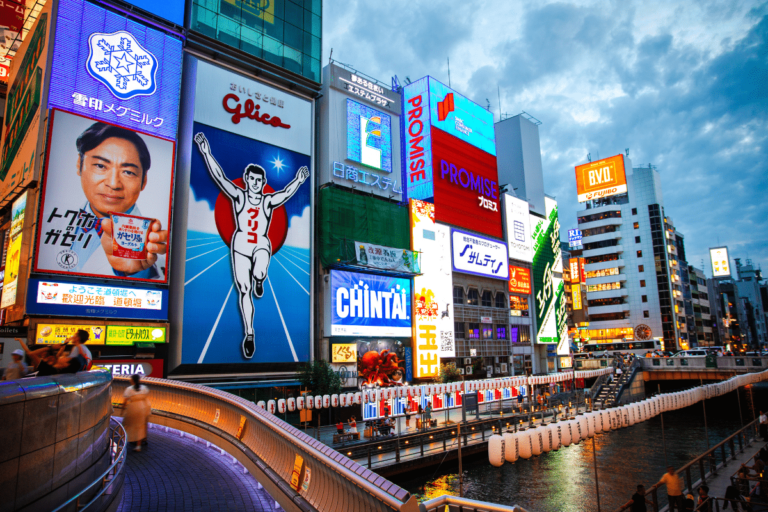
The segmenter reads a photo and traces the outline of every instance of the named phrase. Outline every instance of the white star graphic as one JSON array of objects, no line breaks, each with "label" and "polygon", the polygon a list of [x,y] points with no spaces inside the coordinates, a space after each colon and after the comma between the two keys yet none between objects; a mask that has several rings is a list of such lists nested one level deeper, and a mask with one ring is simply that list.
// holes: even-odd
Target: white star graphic
[{"label": "white star graphic", "polygon": [[133,61],[127,53],[123,53],[123,57],[122,59],[118,56],[114,57],[117,64],[115,67],[115,71],[118,71],[123,68],[126,72],[126,74],[131,74],[129,66],[136,63],[134,59]]},{"label": "white star graphic", "polygon": [[283,162],[280,158],[278,152],[278,154],[271,162],[276,171],[279,173],[281,172],[284,166]]}]

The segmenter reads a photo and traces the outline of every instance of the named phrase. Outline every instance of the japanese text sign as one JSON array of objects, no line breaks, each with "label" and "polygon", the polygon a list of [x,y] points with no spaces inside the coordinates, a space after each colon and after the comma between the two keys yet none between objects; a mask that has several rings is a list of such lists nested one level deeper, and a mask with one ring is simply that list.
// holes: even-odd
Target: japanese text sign
[{"label": "japanese text sign", "polygon": [[22,232],[24,224],[26,206],[27,202],[27,191],[13,203],[11,212],[12,216],[12,220],[3,278],[2,298],[0,302],[0,307],[5,308],[16,304],[17,290],[21,259],[22,239]]},{"label": "japanese text sign", "polygon": [[509,293],[518,293],[527,295],[531,293],[531,275],[529,269],[511,265],[509,267]]},{"label": "japanese text sign", "polygon": [[60,0],[59,5],[48,104],[50,108],[58,108],[82,114],[112,124],[174,140],[177,132],[182,62],[182,41],[84,0]]},{"label": "japanese text sign", "polygon": [[355,257],[357,265],[380,270],[387,270],[395,272],[410,273],[420,273],[418,254],[412,251],[355,241]]},{"label": "japanese text sign", "polygon": [[357,346],[354,342],[349,344],[332,344],[332,363],[353,363],[357,361]]},{"label": "japanese text sign", "polygon": [[166,343],[166,328],[154,326],[137,326],[111,325],[107,327],[106,345],[133,345],[137,343]]},{"label": "japanese text sign", "polygon": [[70,337],[77,333],[78,329],[88,331],[89,337],[85,345],[103,345],[105,342],[105,335],[106,327],[103,325],[83,325],[61,324],[38,324],[37,327],[35,341],[38,344],[59,344],[63,343]]},{"label": "japanese text sign", "polygon": [[503,242],[490,239],[474,234],[468,233],[454,229],[452,233],[452,243],[453,265],[455,271],[505,280],[509,278],[509,272],[507,246]]},{"label": "japanese text sign", "polygon": [[509,253],[509,258],[527,262],[532,262],[532,243],[530,234],[529,209],[529,205],[527,201],[514,197],[508,193],[504,195],[506,230]]}]

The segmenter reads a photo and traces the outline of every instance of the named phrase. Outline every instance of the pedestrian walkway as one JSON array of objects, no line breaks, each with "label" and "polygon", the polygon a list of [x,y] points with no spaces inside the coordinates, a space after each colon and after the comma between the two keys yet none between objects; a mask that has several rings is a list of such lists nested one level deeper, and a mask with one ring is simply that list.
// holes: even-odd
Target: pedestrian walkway
[{"label": "pedestrian walkway", "polygon": [[275,502],[250,474],[245,473],[242,465],[232,462],[233,458],[203,441],[195,442],[193,437],[175,430],[165,431],[165,427],[155,426],[148,431],[149,445],[140,452],[129,452],[126,462],[124,492],[117,512],[146,511],[186,511],[207,512],[230,511],[274,511]]}]

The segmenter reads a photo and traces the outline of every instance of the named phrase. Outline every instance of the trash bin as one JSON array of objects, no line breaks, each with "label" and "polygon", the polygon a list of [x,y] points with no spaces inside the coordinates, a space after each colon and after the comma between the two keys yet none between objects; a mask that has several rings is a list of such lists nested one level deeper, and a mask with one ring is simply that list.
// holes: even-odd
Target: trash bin
[{"label": "trash bin", "polygon": [[712,353],[708,353],[705,357],[705,367],[708,368],[717,368],[717,358],[716,354]]}]

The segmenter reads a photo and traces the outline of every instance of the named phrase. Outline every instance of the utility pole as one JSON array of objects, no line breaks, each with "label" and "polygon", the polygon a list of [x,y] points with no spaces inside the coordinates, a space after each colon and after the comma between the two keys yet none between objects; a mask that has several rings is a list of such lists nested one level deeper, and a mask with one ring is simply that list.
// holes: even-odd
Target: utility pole
[{"label": "utility pole", "polygon": [[462,454],[461,431],[461,423],[458,423],[457,437],[458,443],[458,448],[459,470],[459,487],[460,497],[463,497],[463,479],[462,458]]},{"label": "utility pole", "polygon": [[451,87],[450,68],[450,64],[449,57],[447,57],[448,72],[448,76],[449,88]]}]

